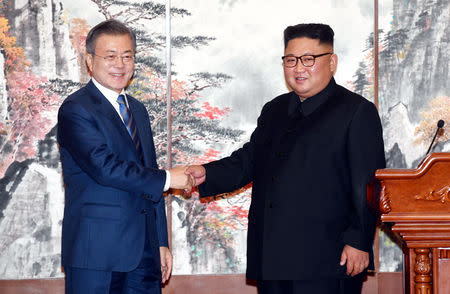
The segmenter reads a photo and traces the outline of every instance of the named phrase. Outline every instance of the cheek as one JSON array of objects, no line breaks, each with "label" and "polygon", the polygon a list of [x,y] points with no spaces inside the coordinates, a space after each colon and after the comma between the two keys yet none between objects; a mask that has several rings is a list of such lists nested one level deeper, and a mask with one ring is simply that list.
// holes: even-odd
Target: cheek
[{"label": "cheek", "polygon": [[284,68],[284,75],[286,79],[294,77],[294,75],[293,70],[292,70],[288,68]]},{"label": "cheek", "polygon": [[308,69],[307,71],[311,74],[315,74],[319,72],[320,72],[320,67],[313,66],[309,68]]},{"label": "cheek", "polygon": [[131,77],[133,75],[134,71],[134,66],[132,66],[128,71],[129,76]]},{"label": "cheek", "polygon": [[93,62],[92,66],[95,71],[100,73],[102,74],[107,73],[107,67],[100,63]]},{"label": "cheek", "polygon": [[313,67],[308,70],[308,75],[311,80],[315,80],[319,79],[319,80],[323,78],[323,75],[324,71],[319,67]]}]

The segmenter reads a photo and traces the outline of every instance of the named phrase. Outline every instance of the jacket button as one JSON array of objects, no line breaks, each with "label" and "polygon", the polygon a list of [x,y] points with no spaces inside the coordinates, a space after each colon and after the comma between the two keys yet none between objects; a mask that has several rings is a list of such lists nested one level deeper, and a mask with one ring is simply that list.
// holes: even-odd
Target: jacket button
[{"label": "jacket button", "polygon": [[271,202],[269,202],[269,208],[273,208],[273,203]]},{"label": "jacket button", "polygon": [[147,213],[147,209],[142,209],[141,212],[141,214],[146,214]]}]

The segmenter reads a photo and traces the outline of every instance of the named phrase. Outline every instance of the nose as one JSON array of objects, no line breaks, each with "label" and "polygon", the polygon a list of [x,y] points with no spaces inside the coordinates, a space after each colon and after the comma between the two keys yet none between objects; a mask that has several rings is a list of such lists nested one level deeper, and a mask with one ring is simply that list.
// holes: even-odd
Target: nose
[{"label": "nose", "polygon": [[302,64],[301,60],[298,60],[298,61],[295,67],[294,66],[294,71],[297,72],[301,72],[305,71],[306,67]]},{"label": "nose", "polygon": [[123,67],[125,63],[124,64],[123,57],[121,56],[117,56],[114,61],[114,66],[119,67]]}]

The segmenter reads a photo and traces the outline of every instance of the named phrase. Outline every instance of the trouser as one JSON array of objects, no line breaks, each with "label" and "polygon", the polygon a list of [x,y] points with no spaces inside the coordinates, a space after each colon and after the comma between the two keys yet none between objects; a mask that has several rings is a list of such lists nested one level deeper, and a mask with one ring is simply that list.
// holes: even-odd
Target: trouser
[{"label": "trouser", "polygon": [[69,267],[65,267],[65,280],[66,294],[145,294],[161,294],[161,268],[159,250],[153,250],[148,237],[148,223],[147,225],[145,243],[143,255],[141,260],[137,268],[129,272],[117,272],[93,270],[81,268]]},{"label": "trouser", "polygon": [[363,275],[358,275],[354,277],[343,279],[330,279],[308,280],[258,280],[257,282],[258,294],[361,294]]}]

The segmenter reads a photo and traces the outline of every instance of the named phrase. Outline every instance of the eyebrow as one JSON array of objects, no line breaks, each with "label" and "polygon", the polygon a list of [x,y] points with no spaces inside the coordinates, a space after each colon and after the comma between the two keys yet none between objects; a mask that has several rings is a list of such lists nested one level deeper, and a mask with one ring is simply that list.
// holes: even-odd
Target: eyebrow
[{"label": "eyebrow", "polygon": [[[106,52],[117,53],[117,51],[116,50],[108,49],[107,48]],[[132,54],[133,50],[125,50],[127,51],[123,51],[122,54],[129,53],[131,52]]]},{"label": "eyebrow", "polygon": [[300,56],[311,55],[315,55],[313,53],[307,52],[300,55],[296,55],[292,53],[284,55],[287,56]]}]

